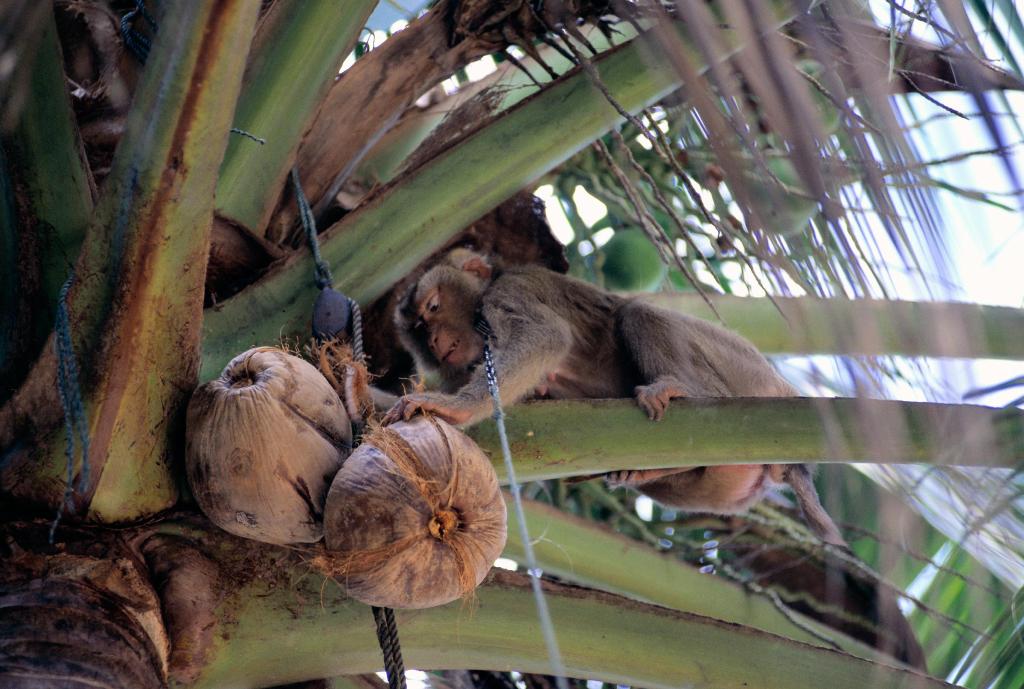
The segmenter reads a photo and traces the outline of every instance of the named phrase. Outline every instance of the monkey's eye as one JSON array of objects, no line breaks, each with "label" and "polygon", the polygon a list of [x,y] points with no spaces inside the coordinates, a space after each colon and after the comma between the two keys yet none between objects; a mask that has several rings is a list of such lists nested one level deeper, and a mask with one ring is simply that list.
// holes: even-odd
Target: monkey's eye
[{"label": "monkey's eye", "polygon": [[435,293],[428,301],[427,306],[428,311],[432,313],[437,312],[439,308],[439,295]]}]

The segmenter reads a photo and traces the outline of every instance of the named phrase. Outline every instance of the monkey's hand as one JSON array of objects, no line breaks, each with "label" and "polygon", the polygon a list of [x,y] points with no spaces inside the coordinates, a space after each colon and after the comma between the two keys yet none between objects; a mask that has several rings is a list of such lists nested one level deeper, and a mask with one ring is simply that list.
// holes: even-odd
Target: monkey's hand
[{"label": "monkey's hand", "polygon": [[647,414],[651,420],[658,421],[662,419],[671,399],[686,396],[682,386],[672,379],[659,379],[650,384],[638,386],[634,390],[638,404]]},{"label": "monkey's hand", "polygon": [[432,392],[424,392],[406,395],[400,398],[383,418],[382,423],[386,425],[402,420],[408,421],[418,413],[429,413],[449,423],[457,425],[469,422],[474,415],[474,410],[472,406],[458,396]]}]

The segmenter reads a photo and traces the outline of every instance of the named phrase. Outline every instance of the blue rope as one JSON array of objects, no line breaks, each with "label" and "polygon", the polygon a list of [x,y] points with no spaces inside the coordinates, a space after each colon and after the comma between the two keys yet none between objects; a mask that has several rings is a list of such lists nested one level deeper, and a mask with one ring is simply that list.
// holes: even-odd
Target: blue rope
[{"label": "blue rope", "polygon": [[[319,289],[323,289],[331,287],[333,283],[333,277],[329,265],[321,256],[316,224],[312,209],[305,195],[300,182],[297,168],[292,167],[291,178],[300,214],[300,218],[315,264],[314,280]],[[352,347],[354,357],[361,362],[364,358],[362,317],[359,305],[354,299],[346,297],[351,308]]]},{"label": "blue rope", "polygon": [[74,480],[75,432],[76,427],[82,452],[82,467],[77,490],[83,493],[89,485],[90,475],[88,427],[80,390],[77,363],[72,342],[70,321],[67,304],[67,297],[74,278],[73,272],[64,283],[59,294],[55,327],[55,345],[58,367],[57,376],[58,390],[63,411],[66,437],[65,451],[66,469],[66,484],[62,501],[50,529],[49,542],[53,543],[56,530],[63,512],[71,503],[75,491]]},{"label": "blue rope", "polygon": [[[333,283],[333,277],[329,265],[321,255],[315,218],[301,185],[297,168],[293,167],[291,171],[291,179],[300,214],[300,218],[315,264],[314,280],[319,289],[323,289],[331,287]],[[362,323],[362,317],[359,305],[354,299],[346,297],[351,308],[352,347],[354,357],[361,362],[364,358],[364,353]]]},{"label": "blue rope", "polygon": [[[331,267],[319,251],[319,241],[316,235],[316,221],[299,178],[299,168],[292,168],[292,187],[295,191],[295,199],[299,206],[299,217],[302,221],[302,228],[306,233],[306,241],[313,256],[313,262],[316,266],[313,271],[313,279],[319,289],[325,290],[334,284],[334,277],[331,273]],[[359,308],[359,303],[350,297],[345,297],[352,312],[350,324],[352,331],[352,355],[358,361],[364,360],[364,351],[362,351],[362,312]]]},{"label": "blue rope", "polygon": [[151,48],[151,40],[146,36],[133,28],[132,23],[135,17],[140,14],[146,20],[154,34],[158,31],[158,24],[145,7],[144,0],[136,0],[136,8],[127,13],[121,18],[120,27],[123,42],[128,50],[138,59],[140,63],[145,64]]},{"label": "blue rope", "polygon": [[300,218],[315,264],[315,281],[318,288],[323,289],[332,285],[333,279],[329,266],[321,256],[315,220],[312,210],[304,193],[300,182],[297,168],[293,167],[291,171],[291,179],[299,210]]},{"label": "blue rope", "polygon": [[236,127],[232,127],[229,131],[232,133],[237,134],[254,141],[262,145],[266,145],[266,140],[251,133],[245,130]]},{"label": "blue rope", "polygon": [[494,410],[493,417],[496,423],[509,484],[512,495],[527,567],[545,643],[558,689],[569,689],[565,668],[559,649],[549,608],[541,586],[540,576],[541,572],[537,562],[527,528],[521,495],[521,489],[515,475],[505,424],[505,416],[500,399],[497,377],[489,342],[485,340],[483,351],[487,384],[493,402]]}]

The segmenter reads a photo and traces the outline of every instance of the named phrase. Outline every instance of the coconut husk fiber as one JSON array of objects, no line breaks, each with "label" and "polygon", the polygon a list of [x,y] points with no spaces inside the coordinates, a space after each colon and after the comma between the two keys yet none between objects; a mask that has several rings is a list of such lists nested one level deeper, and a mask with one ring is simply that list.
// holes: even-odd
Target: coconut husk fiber
[{"label": "coconut husk fiber", "polygon": [[363,421],[373,413],[374,408],[370,385],[370,376],[365,362],[356,359],[350,345],[337,338],[318,342],[314,340],[304,347],[307,359],[311,361],[335,390],[344,404],[349,417],[354,421]]},{"label": "coconut husk fiber", "polygon": [[372,429],[335,477],[328,494],[324,517],[326,552],[314,559],[314,566],[338,580],[352,597],[371,605],[396,608],[425,608],[447,603],[472,592],[489,570],[505,545],[507,514],[495,473],[488,459],[470,438],[444,422],[427,416]]}]

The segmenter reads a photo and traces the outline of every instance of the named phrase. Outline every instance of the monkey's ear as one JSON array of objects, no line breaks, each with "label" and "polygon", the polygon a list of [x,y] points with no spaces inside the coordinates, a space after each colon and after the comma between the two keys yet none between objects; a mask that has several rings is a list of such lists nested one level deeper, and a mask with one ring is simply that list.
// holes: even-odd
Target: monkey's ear
[{"label": "monkey's ear", "polygon": [[478,255],[472,255],[462,263],[461,270],[469,273],[484,281],[490,280],[492,273],[492,266],[482,257]]}]

